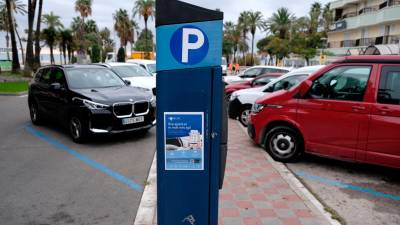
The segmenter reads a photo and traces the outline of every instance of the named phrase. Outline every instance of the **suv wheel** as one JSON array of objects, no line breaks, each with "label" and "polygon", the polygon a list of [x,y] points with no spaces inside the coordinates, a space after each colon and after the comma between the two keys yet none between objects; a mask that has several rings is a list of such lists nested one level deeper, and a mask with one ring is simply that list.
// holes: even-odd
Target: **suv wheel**
[{"label": "suv wheel", "polygon": [[38,108],[37,104],[33,102],[32,101],[29,105],[30,116],[31,120],[34,125],[40,125],[41,123],[41,115]]},{"label": "suv wheel", "polygon": [[302,154],[304,150],[304,144],[303,140],[298,132],[291,128],[286,126],[279,126],[272,129],[267,133],[265,145],[264,147],[274,160],[282,162],[289,162],[297,160]]},{"label": "suv wheel", "polygon": [[69,121],[69,128],[71,136],[74,142],[79,143],[83,143],[86,139],[88,135],[88,126],[86,126],[86,125],[79,116],[74,115],[73,117],[72,115]]},{"label": "suv wheel", "polygon": [[242,107],[239,113],[239,122],[245,127],[247,127],[248,123],[248,117],[250,113],[251,109],[251,106],[247,105],[246,105]]}]

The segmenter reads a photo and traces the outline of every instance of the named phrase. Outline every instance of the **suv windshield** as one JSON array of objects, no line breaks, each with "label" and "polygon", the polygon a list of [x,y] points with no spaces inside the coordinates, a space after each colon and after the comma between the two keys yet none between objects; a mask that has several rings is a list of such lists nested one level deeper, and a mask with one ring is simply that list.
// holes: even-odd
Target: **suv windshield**
[{"label": "suv windshield", "polygon": [[135,77],[152,76],[148,72],[139,66],[133,65],[125,65],[121,66],[112,66],[112,68],[119,76],[123,78]]},{"label": "suv windshield", "polygon": [[126,85],[121,78],[114,73],[108,69],[102,68],[75,68],[66,70],[66,76],[68,83],[69,87],[73,89],[82,89],[97,88],[116,87],[120,87]]}]

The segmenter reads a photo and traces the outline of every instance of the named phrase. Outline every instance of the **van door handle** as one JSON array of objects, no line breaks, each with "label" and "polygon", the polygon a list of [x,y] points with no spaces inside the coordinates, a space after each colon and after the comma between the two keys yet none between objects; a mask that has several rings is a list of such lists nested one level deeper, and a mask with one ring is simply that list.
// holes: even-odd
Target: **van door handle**
[{"label": "van door handle", "polygon": [[352,106],[353,110],[356,111],[361,111],[366,109],[366,107],[365,106],[357,105],[356,106]]},{"label": "van door handle", "polygon": [[392,110],[391,110],[387,107],[383,107],[378,109],[381,114],[385,114],[384,115],[392,112]]}]

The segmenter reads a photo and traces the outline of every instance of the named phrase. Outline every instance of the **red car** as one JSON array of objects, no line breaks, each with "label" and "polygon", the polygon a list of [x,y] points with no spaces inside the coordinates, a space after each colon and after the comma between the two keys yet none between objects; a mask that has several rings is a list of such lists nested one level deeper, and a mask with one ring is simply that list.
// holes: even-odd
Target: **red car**
[{"label": "red car", "polygon": [[274,79],[275,79],[284,74],[282,73],[267,73],[256,77],[250,81],[245,81],[237,83],[230,84],[225,87],[225,91],[227,98],[228,100],[230,96],[234,91],[235,91],[261,86],[263,86],[267,84]]},{"label": "red car", "polygon": [[248,133],[255,142],[263,146],[275,160],[286,162],[299,158],[304,152],[341,159],[400,168],[400,56],[349,56],[341,59],[315,73],[299,85],[290,89],[276,92],[257,100],[252,109],[249,119]]}]

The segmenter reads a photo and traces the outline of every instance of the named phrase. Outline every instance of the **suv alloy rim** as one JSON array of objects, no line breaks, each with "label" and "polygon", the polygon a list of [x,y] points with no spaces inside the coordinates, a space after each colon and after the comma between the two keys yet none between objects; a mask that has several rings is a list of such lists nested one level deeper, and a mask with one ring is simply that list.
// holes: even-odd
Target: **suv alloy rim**
[{"label": "suv alloy rim", "polygon": [[293,137],[286,133],[278,133],[272,137],[270,144],[270,149],[277,154],[281,156],[286,156],[292,154],[294,151],[295,153],[296,145],[295,140]]},{"label": "suv alloy rim", "polygon": [[30,112],[31,117],[32,121],[36,121],[37,119],[37,111],[35,105],[31,103]]},{"label": "suv alloy rim", "polygon": [[79,119],[75,117],[73,117],[72,119],[71,117],[70,128],[72,136],[76,139],[80,138],[81,132],[81,124]]}]

